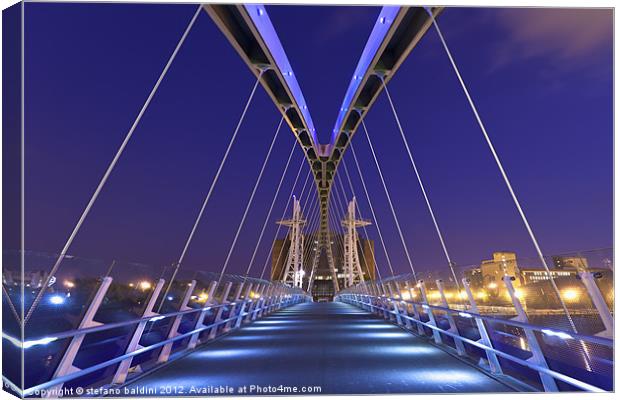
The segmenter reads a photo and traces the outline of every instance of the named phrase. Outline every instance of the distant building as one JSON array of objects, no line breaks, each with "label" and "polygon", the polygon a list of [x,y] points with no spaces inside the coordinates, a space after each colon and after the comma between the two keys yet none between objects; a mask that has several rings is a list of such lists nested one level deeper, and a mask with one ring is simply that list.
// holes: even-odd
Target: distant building
[{"label": "distant building", "polygon": [[[332,275],[326,253],[321,251],[318,264],[317,269],[314,273],[314,280],[312,289],[312,293],[316,300],[320,298],[331,299],[334,295],[332,280]],[[374,241],[360,237],[358,244],[358,253],[363,274],[365,280],[371,280],[375,279],[376,269],[373,256],[374,248]],[[288,239],[275,239],[272,255],[271,280],[276,281],[281,280],[283,275],[290,242]],[[343,271],[344,261],[344,252],[342,248],[343,238],[343,234],[331,232],[330,236],[332,241],[332,251],[338,282],[340,288],[344,287],[344,275]],[[310,254],[305,254],[304,258],[308,260],[305,266],[305,274],[303,282],[303,288],[306,289],[309,282],[313,260],[316,251],[319,251],[318,243],[314,242],[305,247]],[[307,235],[308,238],[313,235]]]},{"label": "distant building", "polygon": [[[549,275],[544,269],[538,268],[521,268],[519,271],[519,276],[521,284],[525,285],[542,281],[545,281],[549,279]],[[576,272],[573,268],[573,271],[550,269],[551,275],[554,279],[561,278],[565,278],[570,277],[571,273],[574,276]]]},{"label": "distant building", "polygon": [[482,284],[485,286],[492,285],[498,285],[502,283],[502,279],[505,275],[518,277],[518,268],[516,256],[516,253],[512,252],[503,251],[501,252],[494,252],[492,260],[483,260],[480,266],[480,271],[482,278]]},{"label": "distant building", "polygon": [[552,256],[553,263],[555,268],[560,269],[586,270],[589,268],[587,259],[585,257],[567,256]]}]

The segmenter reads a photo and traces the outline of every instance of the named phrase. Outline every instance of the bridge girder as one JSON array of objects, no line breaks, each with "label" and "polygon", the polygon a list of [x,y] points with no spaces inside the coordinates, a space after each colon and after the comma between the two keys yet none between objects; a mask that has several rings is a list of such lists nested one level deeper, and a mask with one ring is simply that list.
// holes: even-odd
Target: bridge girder
[{"label": "bridge girder", "polygon": [[312,171],[317,190],[320,207],[320,223],[319,246],[326,251],[335,291],[339,290],[332,252],[328,220],[330,191],[339,163],[362,119],[383,89],[381,78],[388,82],[411,52],[432,24],[429,11],[436,17],[444,8],[405,7],[391,6],[382,8],[356,68],[342,104],[329,144],[319,144],[307,104],[276,32],[263,5],[238,5],[206,4],[204,8],[257,78],[273,101],[294,134],[305,155]]}]

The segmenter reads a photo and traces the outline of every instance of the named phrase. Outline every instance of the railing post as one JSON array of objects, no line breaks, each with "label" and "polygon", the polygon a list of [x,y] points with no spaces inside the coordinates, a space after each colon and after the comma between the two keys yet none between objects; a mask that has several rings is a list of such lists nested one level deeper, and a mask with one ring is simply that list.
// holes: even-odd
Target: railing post
[{"label": "railing post", "polygon": [[[449,304],[445,295],[445,291],[444,284],[443,280],[439,279],[435,281],[444,307],[450,309]],[[460,336],[460,333],[457,326],[453,316],[450,312],[446,312],[446,316],[448,320],[450,327],[449,331],[456,334]],[[460,339],[453,338],[457,352],[461,356],[466,354],[466,352],[463,343]]]},{"label": "railing post", "polygon": [[[203,323],[207,313],[211,308],[211,304],[213,304],[213,298],[218,282],[213,280],[210,284],[207,295],[207,300],[198,317],[194,326],[194,330],[204,327]],[[197,346],[200,332],[192,335],[188,344],[188,349],[193,349]]]},{"label": "railing post", "polygon": [[265,299],[264,300],[265,291],[267,290],[267,286],[266,284],[262,284],[259,293],[259,297],[256,302],[253,306],[252,309],[252,313],[247,316],[249,317],[251,321],[256,320],[256,319],[261,308],[264,303]]},{"label": "railing post", "polygon": [[[481,339],[479,341],[484,345],[488,347],[493,348],[492,342],[489,336],[483,320],[477,317],[475,319]],[[501,374],[502,370],[497,356],[493,351],[485,350],[490,371],[495,374]],[[474,297],[467,278],[463,278],[462,281],[464,287],[471,307],[471,311],[475,314],[480,314]]]},{"label": "railing post", "polygon": [[382,281],[380,285],[380,290],[381,296],[379,297],[379,301],[383,315],[384,319],[391,320],[393,319],[393,317],[388,311],[388,304],[386,300],[387,296],[390,293],[385,290],[385,285]]},{"label": "railing post", "polygon": [[[81,370],[74,366],[73,363],[82,344],[85,334],[80,334],[73,337],[59,364],[56,369],[52,379],[57,378]],[[80,323],[77,329],[83,329],[101,325],[102,324],[93,320],[110,286],[113,279],[112,277],[104,277],[96,293]],[[60,384],[50,389],[43,397],[52,397],[52,393],[58,393],[64,384]]]},{"label": "railing post", "polygon": [[605,328],[605,330],[596,334],[596,336],[600,336],[610,338],[610,339],[614,337],[614,323],[612,315],[603,296],[595,282],[592,273],[588,271],[582,271],[578,273],[585,286],[592,301],[600,316]]},{"label": "railing post", "polygon": [[[532,356],[529,360],[545,368],[549,368],[545,358],[535,333],[530,328],[524,328],[523,327]],[[517,314],[515,320],[526,323],[530,323],[525,311],[518,297],[512,284],[514,277],[504,276],[503,280],[510,296]],[[558,388],[554,378],[542,372],[538,372],[545,391],[557,392]]]},{"label": "railing post", "polygon": [[255,313],[255,311],[260,304],[262,298],[262,294],[265,286],[264,284],[258,284],[257,288],[255,293],[258,295],[256,299],[251,304],[250,302],[250,306],[248,309],[248,313],[245,319],[246,323],[252,320]]},{"label": "railing post", "polygon": [[372,282],[370,285],[372,296],[368,298],[369,302],[369,307],[371,312],[375,314],[378,314],[376,306],[376,304],[380,295],[375,282]]},{"label": "railing post", "polygon": [[[400,315],[401,323],[405,325],[406,329],[411,330],[412,328],[412,324],[409,318],[408,308],[408,304],[406,303],[404,299],[401,291],[400,286],[397,282],[394,282],[395,289],[399,299],[400,299],[397,306],[399,310]],[[405,284],[406,286],[406,281]]]},{"label": "railing post", "polygon": [[212,339],[216,337],[219,327],[218,323],[221,321],[225,306],[228,304],[228,296],[232,286],[232,282],[228,282],[225,287],[220,305],[217,311],[216,316],[213,323],[214,325],[209,332],[208,339]]},{"label": "railing post", "polygon": [[262,314],[266,315],[270,314],[274,306],[278,294],[279,288],[276,284],[273,284],[269,297],[267,300],[267,304],[264,308],[264,313]]},{"label": "railing post", "polygon": [[[192,280],[189,284],[179,306],[179,311],[183,311],[192,310],[187,305],[194,290],[196,284],[196,280]],[[172,339],[178,335],[178,329],[180,325],[183,315],[176,315],[173,320],[166,339]],[[169,357],[173,344],[172,342],[163,346],[158,358],[158,363],[162,363],[167,361]]]},{"label": "railing post", "polygon": [[[391,303],[393,307],[394,311],[395,318],[398,325],[403,325],[403,323],[402,319],[400,315],[400,309],[399,305],[400,299],[400,294],[397,290],[395,294],[393,291],[392,284],[391,286],[389,282],[388,285],[389,291],[390,293]],[[397,287],[395,282],[391,282],[396,286]]]},{"label": "railing post", "polygon": [[415,298],[416,296],[414,292],[414,288],[416,284],[417,283],[413,283],[411,286],[408,281],[405,281],[406,286],[408,291],[409,291],[411,301],[413,302],[411,305],[414,316],[414,317],[418,322],[416,324],[419,335],[426,336],[423,325],[421,323],[421,318],[419,312],[415,303]]},{"label": "railing post", "polygon": [[260,308],[259,309],[258,314],[258,318],[261,318],[265,312],[265,309],[270,306],[271,297],[274,289],[274,285],[272,283],[266,290],[265,297],[264,295],[263,301]]},{"label": "railing post", "polygon": [[247,288],[246,291],[243,301],[240,308],[239,309],[239,313],[236,321],[235,328],[239,328],[240,327],[243,320],[243,315],[247,304],[252,304],[251,302],[250,295],[253,285],[254,284],[250,283]]},{"label": "railing post", "polygon": [[237,288],[234,295],[232,308],[230,310],[228,319],[230,320],[224,325],[223,332],[228,332],[231,328],[233,321],[229,319],[234,315],[237,310],[237,304],[240,300],[241,298],[241,294],[246,284],[246,282],[242,282]]},{"label": "railing post", "polygon": [[[164,279],[159,279],[148,301],[142,316],[143,318],[152,317],[159,315],[152,311],[156,301],[164,285],[165,281]],[[137,350],[140,346],[139,342],[142,336],[142,334],[149,320],[139,322],[127,347],[124,354],[128,354]],[[133,359],[133,357],[130,357],[120,362],[112,381],[115,384],[121,384],[125,382]]]},{"label": "railing post", "polygon": [[[429,324],[433,326],[438,327],[431,307],[430,308],[427,296],[425,282],[421,279],[418,283],[420,288],[423,304],[427,306],[422,308],[426,308],[426,310],[429,317]],[[433,338],[436,344],[442,344],[442,339],[440,334],[437,329],[432,329]]]}]

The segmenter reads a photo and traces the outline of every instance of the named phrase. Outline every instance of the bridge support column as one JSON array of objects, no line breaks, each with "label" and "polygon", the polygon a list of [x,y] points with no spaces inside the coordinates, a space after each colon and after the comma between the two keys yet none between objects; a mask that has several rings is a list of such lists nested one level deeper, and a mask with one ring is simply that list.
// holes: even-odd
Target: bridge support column
[{"label": "bridge support column", "polygon": [[[475,319],[478,331],[481,338],[479,341],[484,345],[488,347],[493,348],[492,342],[489,336],[483,320],[476,317]],[[485,350],[486,358],[487,356],[488,367],[493,374],[501,374],[502,370],[497,355],[493,352],[489,350]],[[470,304],[472,313],[476,314],[480,314],[474,297],[467,278],[463,278],[462,281],[464,287]]]},{"label": "bridge support column", "polygon": [[[445,308],[450,308],[447,299],[445,295],[445,289],[444,285],[443,280],[439,279],[435,281],[441,298],[442,303]],[[450,327],[449,331],[456,334],[460,336],[460,333],[457,326],[453,315],[446,311],[446,317],[449,323]],[[463,343],[460,339],[453,338],[457,352],[461,356],[466,354],[466,352]],[[457,292],[457,296],[459,295]]]},{"label": "bridge support column", "polygon": [[[58,378],[71,373],[79,371],[73,364],[86,334],[81,334],[73,337],[53,375],[53,379]],[[102,324],[93,320],[112,282],[112,277],[104,277],[96,293],[80,323],[77,329],[83,329],[101,325]],[[64,384],[60,384],[49,389],[43,397],[54,397],[51,393],[58,393]]]},{"label": "bridge support column", "polygon": [[306,222],[302,217],[300,201],[293,197],[293,214],[292,219],[279,221],[278,224],[290,227],[290,232],[289,236],[290,244],[286,265],[282,281],[292,286],[301,288],[303,283],[303,277],[305,273],[303,264],[304,254],[304,238],[302,229]]},{"label": "bridge support column", "polygon": [[[537,338],[532,329],[524,328],[524,330],[529,348],[532,353],[532,357],[528,360],[545,368],[549,368]],[[512,284],[514,277],[504,276],[503,279],[518,316],[512,319],[529,324],[529,320],[525,311],[518,297]],[[553,392],[557,392],[558,388],[554,378],[542,372],[538,372],[545,391]]]},{"label": "bridge support column", "polygon": [[[429,304],[427,296],[425,283],[423,280],[419,280],[418,284],[419,284],[420,289],[422,297],[423,307],[426,311],[429,317],[429,324],[433,326],[438,327],[433,312],[432,308],[428,307]],[[438,330],[432,329],[433,337],[436,344],[442,344],[442,339],[440,334]]]},{"label": "bridge support column", "polygon": [[[212,281],[208,289],[207,297],[207,301],[204,306],[197,319],[193,331],[204,327],[203,323],[207,313],[211,308],[211,304],[213,304],[213,298],[218,282],[216,281]],[[188,349],[194,349],[198,343],[199,339],[200,333],[196,333],[192,335],[188,344]]]},{"label": "bridge support column", "polygon": [[[147,320],[139,322],[125,351],[125,355],[131,353],[141,347],[139,343],[146,325],[150,322],[150,320]],[[143,318],[148,317],[154,317],[158,315],[152,311],[155,305],[155,303],[164,285],[165,281],[164,279],[160,279],[156,285],[148,301],[143,314]],[[125,382],[134,357],[130,357],[120,362],[112,381],[113,384],[121,384]]]},{"label": "bridge support column", "polygon": [[[192,280],[189,285],[183,297],[179,306],[179,311],[192,310],[187,305],[194,290],[196,284],[196,280]],[[184,315],[177,315],[174,319],[168,332],[167,339],[172,339],[178,335],[178,329],[181,321]],[[169,357],[173,344],[174,343],[168,343],[162,347],[161,351],[158,358],[158,363],[162,363],[167,361]]]}]

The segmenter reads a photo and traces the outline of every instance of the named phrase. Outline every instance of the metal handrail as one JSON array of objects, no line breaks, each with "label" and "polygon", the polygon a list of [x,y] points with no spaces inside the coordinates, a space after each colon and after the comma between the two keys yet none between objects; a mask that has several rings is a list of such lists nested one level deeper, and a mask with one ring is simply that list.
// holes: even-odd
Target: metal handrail
[{"label": "metal handrail", "polygon": [[[150,351],[166,345],[192,336],[242,317],[273,307],[273,304],[264,303],[262,306],[252,311],[247,311],[196,329],[136,350],[103,362],[69,374],[61,376],[38,385],[36,385],[22,391],[22,395],[26,396],[34,394],[48,388],[62,384],[115,364],[130,358]],[[188,314],[194,311],[202,311],[202,308],[193,310],[168,314],[165,316],[172,316],[184,314]],[[73,336],[80,334],[96,332],[97,330],[93,328],[79,330]],[[278,304],[279,308],[288,306],[293,300],[288,298]],[[154,318],[152,317],[135,320],[138,322]],[[232,304],[232,303],[216,305],[214,308]],[[298,297],[303,295],[290,295]],[[187,349],[183,352],[193,351]],[[130,321],[124,323],[136,323]]]},{"label": "metal handrail", "polygon": [[[544,330],[550,330],[549,327],[528,323],[521,322],[513,319],[506,319],[485,315],[475,313],[468,311],[455,310],[450,308],[407,300],[385,296],[373,296],[379,298],[384,298],[391,301],[398,301],[402,303],[421,306],[421,307],[435,309],[447,312],[454,315],[462,316],[465,314],[472,318],[477,318],[491,322],[495,322],[526,329],[530,329],[542,332]],[[563,334],[577,340],[582,340],[598,344],[609,347],[613,347],[614,343],[613,339],[595,336],[585,335],[560,329],[553,328],[552,331],[555,333]],[[365,294],[360,294],[360,296],[369,296]],[[394,311],[385,310],[391,313],[394,313]]]},{"label": "metal handrail", "polygon": [[[359,304],[394,315],[399,315],[400,317],[421,325],[438,332],[459,340],[513,362],[531,369],[537,372],[545,374],[582,390],[596,392],[606,392],[605,390],[572,377],[509,354],[468,338],[464,337],[457,333],[450,332],[432,324],[417,319],[407,314],[400,314],[393,310],[382,305],[380,306],[370,302],[365,302],[354,298],[357,296],[373,299],[385,299],[393,302],[398,301],[430,308],[431,309],[440,309],[456,313],[461,313],[461,311],[452,310],[448,308],[390,298],[386,296],[377,296],[365,294],[340,294],[338,298],[354,303]],[[509,321],[472,313],[466,313],[473,318],[489,319],[521,327],[540,331],[547,328],[536,325],[526,324],[515,321]],[[594,343],[598,343],[613,346],[613,341],[602,338],[571,334],[571,338],[584,338]],[[560,332],[555,329],[554,332]]]},{"label": "metal handrail", "polygon": [[[117,322],[86,328],[76,329],[70,330],[33,339],[24,340],[24,343],[29,342],[33,342],[48,339],[52,336],[56,340],[68,338],[83,334],[87,334],[109,330],[131,325],[142,322],[147,322],[154,320],[153,322],[177,316],[182,316],[199,312],[222,308],[226,306],[233,305],[238,302],[226,302],[224,303],[217,304],[189,310],[177,311],[169,313],[143,317],[130,320]],[[254,301],[249,299],[248,303],[252,303]],[[242,304],[243,300],[240,301]]]}]

